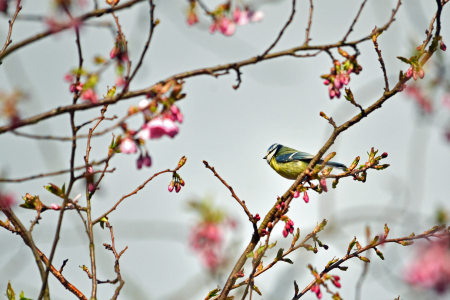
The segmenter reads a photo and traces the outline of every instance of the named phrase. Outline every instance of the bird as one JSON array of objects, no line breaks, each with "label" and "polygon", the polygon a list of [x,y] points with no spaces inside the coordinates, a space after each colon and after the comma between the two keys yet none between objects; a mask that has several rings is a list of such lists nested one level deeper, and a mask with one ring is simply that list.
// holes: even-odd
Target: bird
[{"label": "bird", "polygon": [[[268,164],[280,175],[285,178],[289,179],[294,180],[306,169],[310,161],[313,159],[314,155],[304,152],[303,152],[275,143],[269,147],[263,159],[266,159]],[[326,166],[339,168],[342,169],[348,168],[343,164],[335,162],[328,161]],[[323,163],[323,160],[319,160],[318,163],[319,164]]]}]

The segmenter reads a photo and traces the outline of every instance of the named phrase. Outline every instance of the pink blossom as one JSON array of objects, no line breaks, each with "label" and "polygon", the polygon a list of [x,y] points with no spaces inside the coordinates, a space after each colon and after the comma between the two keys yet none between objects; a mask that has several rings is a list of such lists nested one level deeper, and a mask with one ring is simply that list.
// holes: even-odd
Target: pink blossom
[{"label": "pink blossom", "polygon": [[305,202],[306,203],[310,202],[309,201],[309,197],[306,191],[304,193],[303,199]]},{"label": "pink blossom", "polygon": [[175,185],[175,189],[176,193],[179,193],[180,189],[181,191],[181,186],[179,182],[177,182],[173,185]]},{"label": "pink blossom", "polygon": [[209,31],[211,34],[214,33],[217,29],[218,31],[218,24],[215,22],[214,22],[210,25],[209,30]]},{"label": "pink blossom", "polygon": [[177,121],[181,124],[184,118],[183,114],[179,111],[178,107],[174,105],[171,105],[171,118],[173,121]]},{"label": "pink blossom", "polygon": [[75,85],[76,84],[71,84],[69,89],[71,93],[75,93],[77,91],[82,91],[83,87],[83,84],[81,82],[77,82],[79,83]]},{"label": "pink blossom", "polygon": [[147,153],[143,160],[144,165],[148,167],[150,167],[152,163],[151,157],[147,154],[149,153]]},{"label": "pink blossom", "polygon": [[141,169],[143,165],[143,159],[142,155],[140,155],[136,162],[137,168],[137,169]]},{"label": "pink blossom", "polygon": [[64,81],[69,82],[67,83],[72,83],[74,80],[74,78],[72,74],[68,73],[64,76]]},{"label": "pink blossom", "polygon": [[136,144],[131,138],[127,137],[121,140],[120,149],[122,153],[127,153],[127,154],[131,153],[135,153],[137,152],[137,148]]},{"label": "pink blossom", "polygon": [[91,102],[92,103],[97,103],[98,101],[98,100],[97,96],[95,92],[92,88],[89,88],[83,92],[82,97],[83,99]]},{"label": "pink blossom", "polygon": [[288,235],[288,232],[285,227],[282,232],[282,233],[285,239]]},{"label": "pink blossom", "polygon": [[188,25],[191,26],[199,22],[197,15],[196,16],[195,12],[191,12],[188,14],[187,21]]},{"label": "pink blossom", "polygon": [[310,288],[311,292],[316,293],[317,298],[320,299],[322,298],[322,293],[321,293],[319,284],[315,283],[311,288],[311,290]]},{"label": "pink blossom", "polygon": [[406,77],[409,78],[411,77],[413,73],[413,69],[412,66],[407,70],[406,75]]},{"label": "pink blossom", "polygon": [[221,255],[223,239],[223,233],[218,224],[210,222],[205,222],[199,224],[191,229],[191,235],[190,233],[189,243],[192,249],[200,255],[203,265],[212,271],[213,271],[220,265],[221,261]]},{"label": "pink blossom", "polygon": [[54,203],[52,203],[51,206],[52,209],[55,210],[60,210],[61,207],[58,205]]},{"label": "pink blossom", "polygon": [[239,25],[244,25],[250,22],[257,22],[262,20],[264,16],[264,13],[260,11],[252,11],[247,9],[242,11],[237,6],[233,14],[233,20]]},{"label": "pink blossom", "polygon": [[408,265],[405,271],[405,280],[409,283],[416,286],[420,286],[427,289],[432,289],[439,293],[444,293],[450,286],[450,253],[448,240],[441,240],[422,246],[414,260]]},{"label": "pink blossom", "polygon": [[247,11],[241,11],[237,6],[233,14],[234,23],[235,22],[239,25],[244,25],[250,22]]},{"label": "pink blossom", "polygon": [[146,140],[150,139],[150,129],[148,125],[148,123],[144,123],[144,124],[138,134],[139,138]]},{"label": "pink blossom", "polygon": [[172,138],[177,134],[179,130],[175,123],[170,119],[168,118],[164,118],[162,121],[165,130],[165,134],[166,134]]},{"label": "pink blossom", "polygon": [[261,11],[249,11],[248,14],[249,19],[250,17],[251,22],[257,22],[261,21],[264,17],[264,13]]},{"label": "pink blossom", "polygon": [[174,183],[172,180],[168,187],[168,191],[171,192],[173,191],[174,187]]},{"label": "pink blossom", "polygon": [[12,194],[3,194],[0,190],[0,210],[3,208],[8,208],[12,205],[14,204],[14,198]]},{"label": "pink blossom", "polygon": [[110,58],[112,59],[116,58],[119,54],[120,53],[120,49],[118,47],[114,47],[111,51],[110,54]]},{"label": "pink blossom", "polygon": [[341,288],[341,285],[339,281],[340,279],[340,277],[335,275],[332,275],[331,278],[332,283],[338,288]]},{"label": "pink blossom", "polygon": [[220,21],[219,29],[224,35],[229,36],[233,35],[235,31],[235,28],[236,26],[234,22],[230,20],[225,17],[222,17]]},{"label": "pink blossom", "polygon": [[125,86],[126,82],[124,78],[121,76],[119,76],[116,78],[115,85],[119,87],[121,86]]},{"label": "pink blossom", "polygon": [[157,117],[157,118],[152,119],[151,121],[147,123],[147,125],[150,131],[150,138],[159,138],[166,134],[166,125],[164,124],[162,119]]},{"label": "pink blossom", "polygon": [[327,189],[326,180],[323,176],[320,180],[320,184],[323,191],[325,192],[329,191]]},{"label": "pink blossom", "polygon": [[424,77],[424,70],[421,68],[419,71],[419,76],[422,80]]}]

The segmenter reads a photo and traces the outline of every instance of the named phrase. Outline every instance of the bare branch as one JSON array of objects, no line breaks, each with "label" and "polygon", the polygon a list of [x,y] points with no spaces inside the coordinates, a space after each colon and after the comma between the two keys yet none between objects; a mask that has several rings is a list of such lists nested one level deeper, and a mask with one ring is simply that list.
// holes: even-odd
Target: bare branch
[{"label": "bare branch", "polygon": [[[13,25],[16,19],[19,12],[22,8],[21,4],[21,0],[18,0],[17,3],[16,10],[12,19],[13,20],[9,20],[9,30],[7,36],[6,41],[1,51],[0,52],[0,58],[3,53],[4,53],[6,49],[12,42],[11,37],[12,33]],[[0,65],[1,63],[1,58],[0,60]]]},{"label": "bare branch", "polygon": [[283,28],[282,29],[279,34],[275,41],[272,44],[263,54],[258,57],[260,59],[264,58],[276,45],[281,38],[284,32],[288,26],[289,26],[293,19],[296,9],[295,11],[296,0],[292,0],[292,11],[290,17]]}]

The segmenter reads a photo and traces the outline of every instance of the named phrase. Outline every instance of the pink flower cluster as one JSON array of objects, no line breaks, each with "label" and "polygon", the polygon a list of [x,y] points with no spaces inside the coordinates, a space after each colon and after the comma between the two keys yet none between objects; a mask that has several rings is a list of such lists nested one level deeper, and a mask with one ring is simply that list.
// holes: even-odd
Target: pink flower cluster
[{"label": "pink flower cluster", "polygon": [[198,253],[204,266],[213,272],[219,266],[222,260],[221,253],[222,246],[223,242],[223,233],[221,229],[217,223],[208,222],[204,222],[197,225],[198,226],[193,227],[190,235],[189,242],[190,246],[194,251]]},{"label": "pink flower cluster", "polygon": [[260,11],[254,11],[247,8],[243,9],[243,10],[238,7],[235,8],[232,18],[228,18],[227,14],[230,14],[230,8],[229,4],[219,6],[213,14],[214,16],[214,20],[209,29],[210,33],[214,33],[216,30],[227,36],[230,36],[234,34],[237,25],[244,25],[251,22],[257,22],[263,20],[264,14]]},{"label": "pink flower cluster", "polygon": [[439,293],[444,293],[450,286],[450,246],[449,241],[441,240],[442,241],[437,241],[431,244],[427,244],[422,247],[415,258],[406,269],[405,274],[405,280],[412,285],[434,290]]},{"label": "pink flower cluster", "polygon": [[356,59],[356,55],[351,56],[346,52],[339,48],[338,47],[339,53],[347,59],[341,64],[338,60],[334,60],[334,67],[331,68],[330,74],[320,76],[325,79],[323,83],[328,86],[328,91],[330,99],[332,99],[335,97],[340,98],[341,94],[340,90],[349,83],[350,79],[350,74],[353,72],[358,75],[361,70],[362,72],[362,67],[358,64]]},{"label": "pink flower cluster", "polygon": [[175,105],[172,105],[170,109],[170,114],[167,114],[161,118],[159,117],[155,117],[148,122],[143,125],[141,130],[139,133],[139,137],[144,140],[160,138],[164,135],[170,136],[172,139],[177,133],[178,135],[179,130],[175,122],[182,123],[183,119],[183,115]]},{"label": "pink flower cluster", "polygon": [[171,192],[175,189],[176,193],[180,193],[178,192],[182,189],[180,188],[185,185],[185,183],[183,179],[179,178],[174,178],[171,182],[168,187],[168,191]]},{"label": "pink flower cluster", "polygon": [[84,84],[80,82],[76,83],[73,83],[75,80],[75,78],[71,73],[70,75],[69,73],[64,76],[64,80],[69,83],[72,83],[69,87],[70,92],[73,93],[81,92],[81,96],[83,100],[89,101],[92,103],[96,103],[98,102],[98,98],[93,87],[91,87],[84,89],[83,85]]},{"label": "pink flower cluster", "polygon": [[287,217],[288,216],[283,216],[282,219],[284,217],[285,225],[285,226],[282,233],[285,238],[287,237],[289,233],[293,234],[294,230],[294,226],[293,228],[294,222],[292,220]]},{"label": "pink flower cluster", "polygon": [[406,77],[409,78],[412,76],[415,81],[420,77],[422,80],[424,77],[424,69],[419,66],[412,66],[407,70],[406,75]]}]

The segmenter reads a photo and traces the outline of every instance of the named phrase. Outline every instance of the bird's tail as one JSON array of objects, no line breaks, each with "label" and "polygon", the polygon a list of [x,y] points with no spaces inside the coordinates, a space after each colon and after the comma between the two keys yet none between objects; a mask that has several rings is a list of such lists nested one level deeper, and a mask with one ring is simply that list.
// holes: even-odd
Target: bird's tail
[{"label": "bird's tail", "polygon": [[[347,169],[347,167],[343,164],[330,161],[325,165],[332,167],[338,168],[341,169]],[[323,160],[320,160],[319,163],[323,163]]]}]

